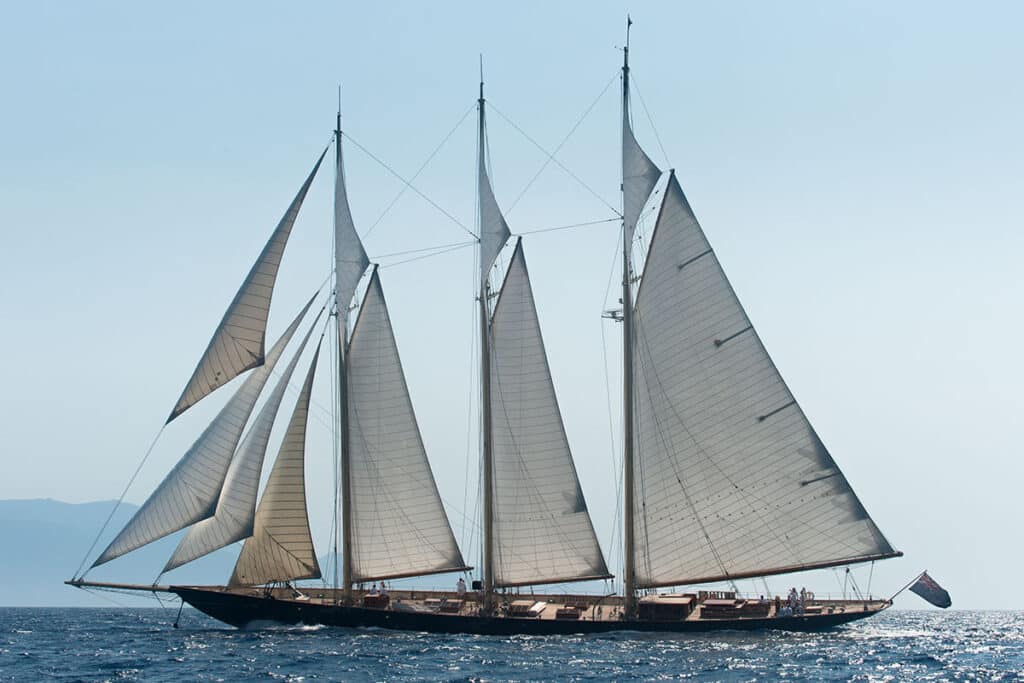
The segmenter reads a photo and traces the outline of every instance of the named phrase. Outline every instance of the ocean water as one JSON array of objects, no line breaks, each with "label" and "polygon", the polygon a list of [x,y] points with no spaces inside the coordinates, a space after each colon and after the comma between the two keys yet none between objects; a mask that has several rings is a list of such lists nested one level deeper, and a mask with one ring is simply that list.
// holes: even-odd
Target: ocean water
[{"label": "ocean water", "polygon": [[581,637],[482,637],[305,627],[236,631],[189,609],[183,612],[180,629],[172,629],[176,609],[36,609],[0,608],[0,681],[125,681],[422,681],[706,681],[1024,681],[1024,612],[924,612],[890,611],[872,619],[824,634],[724,633],[709,635],[651,635],[627,634]]}]

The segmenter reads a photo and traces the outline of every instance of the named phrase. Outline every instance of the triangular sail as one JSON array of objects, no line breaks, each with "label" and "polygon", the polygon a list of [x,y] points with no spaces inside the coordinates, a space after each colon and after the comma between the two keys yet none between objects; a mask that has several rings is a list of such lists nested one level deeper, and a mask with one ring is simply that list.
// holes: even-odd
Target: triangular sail
[{"label": "triangular sail", "polygon": [[278,270],[290,233],[309,188],[327,150],[321,155],[268,241],[228,308],[168,419],[168,423],[213,391],[247,370],[264,363],[265,334],[271,300]]},{"label": "triangular sail", "polygon": [[513,586],[610,577],[597,540],[574,465],[552,381],[521,242],[516,247],[494,311],[491,329],[491,399],[494,471],[495,586]]},{"label": "triangular sail", "polygon": [[295,406],[285,435],[255,515],[252,536],[245,541],[229,582],[231,586],[264,584],[274,582],[319,578],[321,574],[310,533],[305,490],[305,447],[308,411],[320,347],[319,343]]},{"label": "triangular sail", "polygon": [[356,582],[459,570],[466,568],[440,498],[415,417],[378,274],[374,270],[353,332],[348,352],[348,400],[350,491],[352,580]]},{"label": "triangular sail", "polygon": [[245,425],[274,366],[312,303],[311,299],[268,353],[265,364],[253,371],[192,446],[92,566],[97,566],[213,515],[229,465]]},{"label": "triangular sail", "polygon": [[338,318],[343,322],[359,282],[369,263],[365,249],[356,231],[347,197],[342,155],[340,133],[336,142],[337,147],[334,209],[334,222],[336,273],[336,293],[339,309],[343,314]]},{"label": "triangular sail", "polygon": [[662,173],[639,145],[633,133],[629,120],[628,99],[624,99],[622,146],[622,180],[624,233],[627,252],[631,251],[635,228],[642,211]]},{"label": "triangular sail", "polygon": [[486,282],[489,273],[498,255],[511,235],[510,231],[495,198],[487,171],[485,153],[486,147],[483,141],[485,137],[484,106],[482,98],[480,104],[480,133],[481,139],[479,153],[478,184],[480,219],[480,267],[482,275],[482,282]]},{"label": "triangular sail", "polygon": [[756,576],[868,560],[897,555],[867,513],[780,376],[735,295],[673,174],[669,179],[636,302],[634,362],[636,427],[635,564],[638,587],[652,587]]},{"label": "triangular sail", "polygon": [[168,571],[252,535],[261,472],[271,433],[279,407],[296,366],[320,316],[315,320],[243,438],[230,464],[214,515],[193,525],[179,544],[163,571]]}]

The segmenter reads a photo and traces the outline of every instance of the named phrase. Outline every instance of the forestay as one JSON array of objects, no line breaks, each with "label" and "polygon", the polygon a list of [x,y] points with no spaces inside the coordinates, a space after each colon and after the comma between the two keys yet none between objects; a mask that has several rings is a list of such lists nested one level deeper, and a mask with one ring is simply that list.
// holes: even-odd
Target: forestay
[{"label": "forestay", "polygon": [[497,302],[491,324],[491,381],[492,449],[494,461],[494,527],[496,555],[494,565],[496,587],[538,584],[609,577],[580,486],[557,402],[521,241],[517,244]]},{"label": "forestay", "polygon": [[252,536],[245,541],[229,582],[231,586],[264,584],[274,582],[319,578],[321,574],[315,553],[309,526],[305,487],[304,467],[307,420],[312,389],[320,348],[319,343],[295,406],[286,432],[255,515]]},{"label": "forestay", "polygon": [[319,319],[318,315],[246,433],[229,467],[214,515],[193,525],[179,544],[163,571],[168,571],[252,535],[260,479],[266,452],[277,413],[296,366]]},{"label": "forestay", "polygon": [[347,358],[350,489],[352,580],[356,582],[459,570],[464,568],[464,562],[451,531],[426,454],[407,387],[378,275],[374,269],[352,334]]},{"label": "forestay", "polygon": [[260,365],[264,362],[265,335],[272,295],[281,259],[298,213],[327,150],[321,155],[270,238],[229,306],[191,377],[168,419],[168,423],[213,391],[247,370]]},{"label": "forestay", "polygon": [[213,515],[235,449],[260,393],[272,370],[312,303],[311,299],[268,353],[264,364],[252,372],[201,435],[92,566],[97,566]]},{"label": "forestay", "polygon": [[763,575],[886,557],[897,554],[874,524],[803,413],[769,357],[733,291],[673,174],[669,179],[636,302],[634,355],[637,469],[635,495],[636,576],[641,588]]}]

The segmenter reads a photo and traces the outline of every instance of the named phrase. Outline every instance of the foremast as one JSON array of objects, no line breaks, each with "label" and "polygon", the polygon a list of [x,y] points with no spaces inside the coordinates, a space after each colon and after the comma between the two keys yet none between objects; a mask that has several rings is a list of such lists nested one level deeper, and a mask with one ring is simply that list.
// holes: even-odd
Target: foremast
[{"label": "foremast", "polygon": [[[347,401],[347,338],[349,301],[340,299],[338,283],[339,273],[337,266],[343,256],[338,251],[337,237],[335,241],[335,312],[337,324],[338,362],[338,388],[339,456],[340,500],[335,501],[335,509],[340,504],[340,515],[342,558],[342,599],[345,604],[351,603],[352,571],[351,514],[349,436]],[[336,156],[336,189],[334,197],[335,232],[338,232],[339,203],[347,200],[346,195],[337,189],[344,186],[340,101],[335,132]],[[336,524],[334,538],[334,588],[338,589],[338,530]]]},{"label": "foremast", "polygon": [[[625,207],[626,200],[625,193],[626,172],[625,159],[622,168],[623,217],[622,232],[622,301],[623,347],[623,487],[624,599],[624,614],[628,619],[636,616],[634,532],[634,455],[633,344],[633,314],[631,252],[633,232]],[[627,16],[627,28],[622,71],[622,121],[623,149],[626,143],[625,137],[629,128],[629,31],[632,21]]]},{"label": "foremast", "polygon": [[[483,502],[483,588],[484,592],[483,613],[489,614],[493,612],[494,572],[494,527],[493,522],[494,486],[492,444],[491,387],[489,315],[488,301],[489,297],[488,276],[491,264],[484,252],[484,231],[481,225],[481,251],[480,264],[481,272],[479,294],[482,401],[481,406]],[[481,67],[481,77],[478,104],[478,143],[479,183],[484,183],[486,164],[486,143],[484,86]],[[478,189],[478,202],[482,205],[481,199],[482,185]],[[481,208],[480,213],[482,222],[483,213]]]}]

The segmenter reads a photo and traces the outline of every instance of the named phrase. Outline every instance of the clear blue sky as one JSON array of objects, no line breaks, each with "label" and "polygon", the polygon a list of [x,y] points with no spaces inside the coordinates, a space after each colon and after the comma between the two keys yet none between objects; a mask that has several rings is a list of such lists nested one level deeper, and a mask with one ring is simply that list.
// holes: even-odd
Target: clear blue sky
[{"label": "clear blue sky", "polygon": [[[1019,596],[999,594],[1007,568],[1024,565],[1020,540],[1024,404],[1022,232],[1024,7],[1018,3],[752,2],[713,3],[303,3],[14,3],[6,6],[0,32],[0,195],[3,267],[0,271],[0,497],[82,501],[116,497],[173,403],[243,275],[331,134],[338,82],[343,83],[345,126],[351,136],[408,178],[475,102],[479,53],[484,53],[488,96],[494,108],[552,150],[617,73],[625,11],[635,19],[632,56],[636,83],[656,127],[637,106],[637,136],[660,165],[673,166],[751,317],[789,384],[870,512],[905,557],[876,569],[876,592],[893,590],[926,566],[964,607],[1024,606]],[[618,235],[613,223],[529,237],[526,248],[565,420],[602,541],[609,555],[614,492],[600,317]],[[473,323],[471,248],[381,271],[429,454],[460,540],[462,512],[473,514],[476,455],[467,432]],[[546,158],[495,112],[489,125],[495,188],[514,232],[611,217],[610,209],[552,164],[512,209],[512,204]],[[330,255],[329,172],[315,185],[287,252],[270,324],[273,338],[328,271]],[[618,207],[618,84],[615,80],[557,157],[607,202]],[[475,136],[471,112],[415,185],[462,222],[473,225]],[[371,256],[464,240],[462,229],[410,191],[365,238]],[[355,222],[365,233],[402,186],[350,143],[347,164]],[[173,464],[220,398],[209,400],[169,429],[127,499],[140,502]],[[329,479],[327,431],[318,426],[310,466],[315,482]],[[326,489],[312,501],[317,537],[327,534]],[[614,360],[617,328],[605,328]],[[824,575],[818,590],[834,589],[835,580]]]}]

